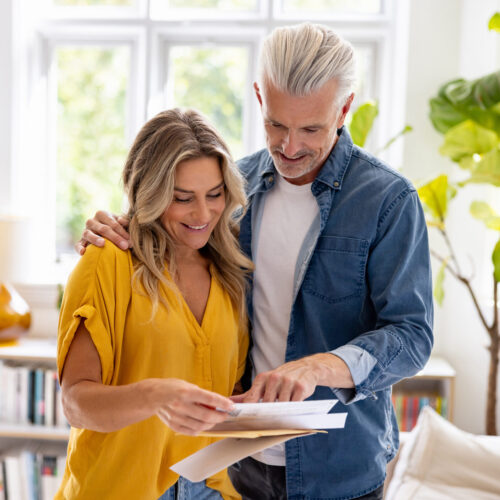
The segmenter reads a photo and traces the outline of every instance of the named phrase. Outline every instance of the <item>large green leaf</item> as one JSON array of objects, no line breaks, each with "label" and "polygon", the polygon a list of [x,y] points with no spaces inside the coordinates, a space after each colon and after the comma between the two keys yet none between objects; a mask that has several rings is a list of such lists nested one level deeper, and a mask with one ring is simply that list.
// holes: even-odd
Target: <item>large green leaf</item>
[{"label": "large green leaf", "polygon": [[474,183],[482,183],[491,184],[500,187],[500,151],[497,148],[481,156],[471,169],[471,176],[463,184]]},{"label": "large green leaf", "polygon": [[353,113],[349,129],[354,144],[363,147],[367,137],[372,128],[374,120],[378,114],[378,106],[376,102],[369,101],[358,107],[358,109]]},{"label": "large green leaf", "polygon": [[472,216],[479,220],[483,221],[487,227],[495,230],[500,231],[500,217],[491,207],[488,203],[480,201],[474,201],[470,207],[470,212]]},{"label": "large green leaf", "polygon": [[496,281],[500,283],[500,238],[493,251],[492,255],[492,259],[494,267],[494,276]]},{"label": "large green leaf", "polygon": [[445,271],[447,262],[446,261],[442,263],[436,277],[434,287],[434,292],[433,290],[434,297],[439,306],[441,306],[443,302],[444,298],[444,287]]},{"label": "large green leaf", "polygon": [[437,97],[430,100],[430,118],[434,126],[439,132],[443,133],[467,119],[471,119],[484,127],[494,131],[500,136],[500,115],[494,108],[500,101],[500,71],[498,71],[472,81],[461,79],[452,80],[443,85],[439,90]]},{"label": "large green leaf", "polygon": [[448,203],[456,194],[456,189],[448,183],[448,177],[445,175],[440,175],[434,179],[419,188],[418,191],[419,196],[427,212],[431,214],[433,218],[443,222],[447,213]]},{"label": "large green leaf", "polygon": [[500,12],[496,12],[490,19],[488,25],[489,30],[493,30],[499,32],[500,32]]},{"label": "large green leaf", "polygon": [[480,126],[472,120],[467,120],[449,129],[445,134],[445,140],[440,149],[440,153],[451,158],[454,161],[458,162],[465,157],[471,157],[476,154],[481,155],[488,152],[497,147],[499,140],[496,133]]},{"label": "large green leaf", "polygon": [[461,112],[444,96],[440,93],[438,96],[430,100],[430,119],[436,130],[444,134],[451,128],[467,119],[467,115]]}]

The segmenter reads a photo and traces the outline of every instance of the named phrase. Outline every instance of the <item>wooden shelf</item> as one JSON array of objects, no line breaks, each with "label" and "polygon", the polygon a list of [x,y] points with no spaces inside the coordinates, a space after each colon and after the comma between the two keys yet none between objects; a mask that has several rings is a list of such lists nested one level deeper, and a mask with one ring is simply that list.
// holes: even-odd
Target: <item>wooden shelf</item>
[{"label": "wooden shelf", "polygon": [[0,359],[23,363],[41,363],[49,365],[55,365],[56,361],[56,357],[57,343],[56,339],[43,338],[45,339],[26,338],[13,345],[0,346]]},{"label": "wooden shelf", "polygon": [[454,369],[445,359],[438,356],[432,356],[428,362],[422,370],[415,375],[416,377],[423,378],[441,379],[448,378],[452,378],[456,376],[456,372]]},{"label": "wooden shelf", "polygon": [[35,425],[28,425],[10,424],[2,423],[0,426],[0,438],[32,439],[51,441],[58,441],[67,442],[69,435],[70,429],[63,427],[55,427]]}]

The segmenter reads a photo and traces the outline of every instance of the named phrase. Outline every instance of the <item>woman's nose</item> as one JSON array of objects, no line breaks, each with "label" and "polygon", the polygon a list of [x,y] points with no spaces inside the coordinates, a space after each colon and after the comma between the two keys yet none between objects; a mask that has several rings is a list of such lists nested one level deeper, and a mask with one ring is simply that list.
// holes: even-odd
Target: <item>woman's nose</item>
[{"label": "woman's nose", "polygon": [[201,201],[196,204],[195,212],[194,214],[197,222],[201,224],[205,224],[209,222],[210,220],[210,211],[206,201]]}]

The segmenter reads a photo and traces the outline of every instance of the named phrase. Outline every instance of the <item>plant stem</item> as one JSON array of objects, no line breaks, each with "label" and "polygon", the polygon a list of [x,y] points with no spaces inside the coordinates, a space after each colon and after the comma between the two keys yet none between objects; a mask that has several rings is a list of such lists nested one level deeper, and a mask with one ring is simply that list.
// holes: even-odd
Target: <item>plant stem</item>
[{"label": "plant stem", "polygon": [[474,291],[472,287],[470,279],[461,274],[458,263],[450,241],[444,229],[439,229],[445,240],[456,269],[451,266],[448,261],[434,251],[430,251],[432,255],[445,265],[445,267],[456,279],[464,284],[468,290],[480,319],[490,338],[490,345],[488,348],[490,356],[487,393],[486,418],[486,434],[491,435],[497,435],[496,418],[497,397],[498,375],[500,352],[500,330],[498,304],[498,283],[493,273],[493,320],[491,325],[489,325],[482,311]]},{"label": "plant stem", "polygon": [[493,295],[494,299],[493,305],[494,309],[493,316],[493,323],[489,332],[491,339],[491,343],[489,348],[490,352],[490,365],[488,379],[487,409],[486,414],[486,433],[489,435],[497,435],[496,420],[497,390],[500,340],[500,328],[498,314],[498,283],[493,273],[493,279],[494,291]]},{"label": "plant stem", "polygon": [[444,228],[440,228],[439,230],[443,237],[449,250],[451,257],[451,258],[455,265],[456,270],[458,275],[462,275],[459,264],[454,251],[450,240],[448,236],[447,232]]}]

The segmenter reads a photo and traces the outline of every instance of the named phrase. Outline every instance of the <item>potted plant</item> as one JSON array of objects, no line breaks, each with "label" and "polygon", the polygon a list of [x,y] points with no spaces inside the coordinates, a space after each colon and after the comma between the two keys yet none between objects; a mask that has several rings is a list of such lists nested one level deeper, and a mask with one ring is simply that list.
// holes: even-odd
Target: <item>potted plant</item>
[{"label": "potted plant", "polygon": [[[486,422],[486,434],[496,435],[497,382],[499,365],[500,331],[498,303],[498,292],[500,277],[500,238],[492,250],[493,273],[492,282],[493,316],[489,321],[471,284],[471,277],[462,271],[456,252],[447,228],[448,204],[472,183],[500,187],[500,70],[472,81],[458,79],[445,83],[430,102],[430,118],[434,128],[445,137],[439,152],[448,157],[462,169],[466,179],[454,183],[447,175],[439,175],[419,188],[418,192],[428,218],[428,224],[440,234],[445,244],[447,255],[432,251],[432,255],[442,263],[435,280],[434,295],[437,303],[441,304],[444,299],[444,275],[449,274],[465,286],[473,305],[489,337],[490,343],[488,347],[490,356],[487,395]],[[500,216],[483,200],[473,201],[470,207],[471,216],[482,221],[489,230],[500,231]],[[500,32],[500,12],[491,17],[489,28]]]}]

